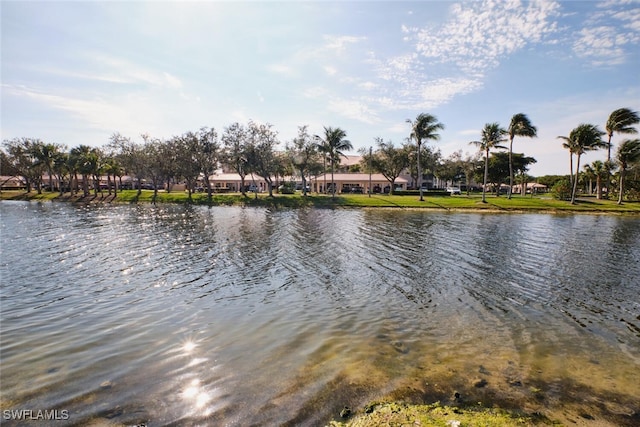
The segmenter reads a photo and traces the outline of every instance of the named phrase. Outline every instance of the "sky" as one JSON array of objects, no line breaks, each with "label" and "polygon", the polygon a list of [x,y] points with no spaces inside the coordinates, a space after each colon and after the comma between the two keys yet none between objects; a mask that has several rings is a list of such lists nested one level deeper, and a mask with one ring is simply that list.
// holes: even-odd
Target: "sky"
[{"label": "sky", "polygon": [[[0,1],[1,36],[1,140],[27,136],[72,147],[82,144],[102,147],[116,131],[140,142],[142,134],[165,139],[204,127],[214,127],[220,135],[230,123],[253,121],[272,124],[283,145],[295,138],[299,126],[308,125],[310,134],[322,134],[324,126],[341,127],[356,150],[374,145],[376,136],[401,145],[410,133],[409,120],[424,112],[434,115],[445,126],[438,141],[428,143],[446,156],[457,151],[474,154],[478,148],[468,143],[478,139],[485,123],[499,122],[505,128],[515,113],[526,113],[538,130],[538,138],[515,138],[514,150],[538,160],[529,170],[530,175],[569,174],[569,155],[556,136],[565,135],[581,123],[594,123],[603,129],[611,111],[624,107],[640,111],[640,0],[592,1],[363,1],[330,2],[124,1]],[[584,155],[583,164],[607,157],[605,151]],[[614,149],[627,136],[614,135]]]}]

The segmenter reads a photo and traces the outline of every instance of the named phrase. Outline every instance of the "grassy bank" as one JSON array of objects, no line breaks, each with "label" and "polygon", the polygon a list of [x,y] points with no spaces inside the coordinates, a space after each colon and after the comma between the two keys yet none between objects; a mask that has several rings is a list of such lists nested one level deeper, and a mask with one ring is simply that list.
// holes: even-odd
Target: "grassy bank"
[{"label": "grassy bank", "polygon": [[[480,195],[442,196],[426,196],[424,202],[415,196],[375,195],[371,196],[358,194],[337,195],[335,199],[327,195],[311,194],[304,198],[301,194],[268,196],[260,193],[256,199],[252,193],[245,197],[238,193],[214,194],[209,202],[205,193],[193,194],[190,202],[186,192],[158,192],[157,203],[188,203],[219,206],[249,206],[297,208],[302,207],[334,208],[340,207],[375,208],[413,208],[456,211],[538,212],[542,211],[553,212],[615,213],[626,214],[640,214],[640,202],[628,202],[618,206],[615,201],[586,198],[580,199],[573,205],[566,201],[555,200],[547,196],[526,197],[515,196],[510,200],[503,196],[499,197],[491,196],[487,197],[487,203],[482,202]],[[83,203],[151,203],[153,199],[153,191],[145,190],[138,196],[136,190],[126,190],[121,192],[116,197],[105,194],[96,196],[82,197],[43,192],[40,196],[36,192],[26,193],[22,191],[3,191],[0,195],[1,200],[65,201]]]}]

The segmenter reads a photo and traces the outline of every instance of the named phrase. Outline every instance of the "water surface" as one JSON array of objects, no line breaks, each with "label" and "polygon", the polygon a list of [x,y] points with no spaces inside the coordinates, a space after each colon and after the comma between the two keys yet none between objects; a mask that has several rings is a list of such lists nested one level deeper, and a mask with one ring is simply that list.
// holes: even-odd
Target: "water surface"
[{"label": "water surface", "polygon": [[632,217],[573,215],[442,213],[399,210],[275,210],[233,207],[143,206],[81,206],[54,203],[2,202],[1,329],[2,409],[67,410],[70,418],[54,425],[114,424],[183,425],[322,425],[338,417],[344,405],[356,409],[373,400],[391,398],[415,402],[453,402],[456,390],[461,400],[537,412],[567,422],[638,425],[640,399],[640,220]]}]

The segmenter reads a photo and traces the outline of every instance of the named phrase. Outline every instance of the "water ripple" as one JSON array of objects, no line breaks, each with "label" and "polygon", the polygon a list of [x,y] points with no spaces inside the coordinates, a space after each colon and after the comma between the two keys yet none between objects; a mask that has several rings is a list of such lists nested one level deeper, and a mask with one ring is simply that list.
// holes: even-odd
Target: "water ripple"
[{"label": "water ripple", "polygon": [[[633,405],[640,381],[640,300],[640,228],[637,219],[587,216],[442,214],[397,210],[282,210],[172,206],[82,206],[2,202],[1,337],[3,405],[14,408],[65,408],[75,414],[70,424],[97,422],[161,425],[199,424],[205,421],[230,425],[273,424],[313,425],[326,423],[345,405],[356,407],[382,395],[415,386],[416,377],[460,387],[462,378],[477,376],[478,367],[513,381],[531,381],[541,387],[558,379],[591,386],[595,395],[612,396],[622,405]],[[495,378],[489,379],[495,393],[514,397],[514,387]],[[528,406],[541,404],[529,395]],[[588,379],[580,366],[590,365]],[[549,395],[560,389],[549,384]]]}]

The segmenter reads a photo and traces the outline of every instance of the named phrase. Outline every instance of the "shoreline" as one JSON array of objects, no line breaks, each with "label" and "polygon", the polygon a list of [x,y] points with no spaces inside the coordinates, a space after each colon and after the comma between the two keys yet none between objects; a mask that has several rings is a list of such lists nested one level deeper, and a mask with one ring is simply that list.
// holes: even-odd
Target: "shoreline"
[{"label": "shoreline", "polygon": [[[515,196],[511,199],[492,195],[487,198],[487,203],[482,203],[480,195],[462,196],[431,196],[427,194],[422,202],[414,196],[374,195],[337,195],[335,199],[327,195],[309,195],[305,197],[300,194],[288,195],[275,194],[273,198],[265,194],[243,196],[239,193],[214,193],[210,202],[206,193],[194,193],[190,202],[186,193],[175,193],[158,192],[156,204],[184,204],[210,206],[231,206],[281,208],[322,208],[335,209],[346,208],[384,210],[413,210],[458,213],[506,213],[517,214],[536,213],[559,214],[606,214],[640,216],[640,202],[632,201],[619,205],[613,200],[600,200],[590,197],[580,198],[574,206],[568,202],[549,198],[525,196]],[[40,194],[21,191],[0,191],[0,200],[34,201],[45,202],[62,202],[80,204],[153,204],[153,191],[144,190],[139,197],[136,190],[125,190],[116,195],[99,194],[87,196],[52,193],[44,192]]]}]

